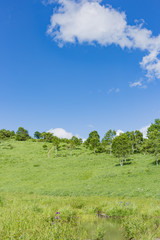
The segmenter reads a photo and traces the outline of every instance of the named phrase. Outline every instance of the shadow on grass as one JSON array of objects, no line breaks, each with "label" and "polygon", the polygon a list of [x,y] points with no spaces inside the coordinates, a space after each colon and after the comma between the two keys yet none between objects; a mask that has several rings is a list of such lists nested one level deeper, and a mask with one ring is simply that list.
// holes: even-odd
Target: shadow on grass
[{"label": "shadow on grass", "polygon": [[152,165],[157,166],[160,165],[160,160],[158,160],[158,165],[157,164],[155,159],[152,163],[149,164]]},{"label": "shadow on grass", "polygon": [[[131,165],[132,163],[132,159],[126,159],[126,161],[123,161],[123,166],[127,165]],[[114,165],[117,166],[121,166],[119,162],[118,164]]]}]

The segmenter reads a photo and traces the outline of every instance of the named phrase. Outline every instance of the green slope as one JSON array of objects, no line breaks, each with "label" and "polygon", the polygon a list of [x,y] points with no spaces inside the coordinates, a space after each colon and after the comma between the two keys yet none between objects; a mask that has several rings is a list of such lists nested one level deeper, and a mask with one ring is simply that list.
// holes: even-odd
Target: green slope
[{"label": "green slope", "polygon": [[[53,150],[48,159],[47,155],[47,151],[42,148],[44,143],[40,142],[20,142],[12,141],[11,144],[14,149],[7,149],[7,144],[3,143],[0,148],[0,191],[3,192],[31,193],[58,196],[91,196],[95,195],[102,196],[146,197],[153,197],[160,198],[159,183],[160,185],[160,166],[154,166],[154,157],[150,155],[145,156],[141,154],[132,155],[123,167],[119,167],[119,160],[107,154],[94,154],[90,151],[82,147],[74,150],[71,157],[68,150],[63,145],[61,147],[56,158]],[[51,144],[48,144],[48,149],[51,149]]]}]

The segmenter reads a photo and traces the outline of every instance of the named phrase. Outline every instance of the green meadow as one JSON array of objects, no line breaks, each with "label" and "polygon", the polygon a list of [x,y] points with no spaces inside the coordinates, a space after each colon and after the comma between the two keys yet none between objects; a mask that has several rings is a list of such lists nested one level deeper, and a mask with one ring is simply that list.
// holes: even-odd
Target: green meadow
[{"label": "green meadow", "polygon": [[119,240],[120,239],[142,239],[147,240],[160,238],[160,167],[155,165],[155,157],[149,154],[137,154],[131,155],[121,168],[118,159],[111,155],[106,153],[96,154],[82,146],[74,148],[71,155],[66,143],[60,144],[57,157],[53,148],[48,159],[48,152],[51,148],[53,144],[47,142],[47,148],[43,148],[44,142],[30,140],[23,142],[18,142],[13,140],[2,142],[0,146],[0,239],[63,239],[71,240],[72,239],[90,239],[94,240],[107,239]]}]

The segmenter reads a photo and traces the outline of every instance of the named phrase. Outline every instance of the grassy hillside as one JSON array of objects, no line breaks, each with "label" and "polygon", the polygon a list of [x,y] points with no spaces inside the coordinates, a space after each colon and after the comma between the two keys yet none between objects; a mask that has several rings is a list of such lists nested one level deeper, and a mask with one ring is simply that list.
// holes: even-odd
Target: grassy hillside
[{"label": "grassy hillside", "polygon": [[159,186],[160,180],[160,167],[155,166],[154,161],[154,157],[150,155],[145,155],[139,154],[131,156],[123,167],[119,167],[119,160],[108,154],[94,154],[82,147],[73,151],[72,156],[70,156],[69,150],[62,146],[58,153],[58,157],[55,156],[54,149],[50,154],[50,158],[47,157],[47,151],[51,148],[51,144],[48,144],[48,150],[44,150],[43,147],[44,143],[38,142],[17,142],[13,141],[11,144],[13,148],[9,149],[8,145],[5,142],[0,148],[0,192],[15,192],[32,193],[57,196],[91,196],[95,195],[102,196],[144,197],[153,197],[160,198]]},{"label": "grassy hillside", "polygon": [[52,239],[57,240],[121,240],[123,239],[154,240],[160,237],[160,193],[159,189],[160,175],[160,167],[155,165],[155,161],[154,156],[137,154],[130,157],[126,162],[123,167],[120,167],[119,160],[108,154],[95,154],[91,151],[87,150],[82,146],[73,150],[71,156],[66,144],[61,145],[57,158],[53,149],[50,153],[50,157],[48,159],[48,152],[52,145],[47,142],[47,150],[43,148],[44,143],[28,141],[24,142],[13,141],[8,142],[4,142],[0,144],[0,239],[6,240],[11,239],[19,239],[28,240],[33,239],[48,240]]}]

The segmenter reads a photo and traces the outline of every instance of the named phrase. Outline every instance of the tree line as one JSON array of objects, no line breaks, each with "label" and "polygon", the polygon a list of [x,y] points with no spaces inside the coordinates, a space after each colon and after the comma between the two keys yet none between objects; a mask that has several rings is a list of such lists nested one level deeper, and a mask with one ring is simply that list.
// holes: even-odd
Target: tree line
[{"label": "tree line", "polygon": [[155,155],[155,161],[157,166],[159,162],[158,160],[160,153],[160,119],[155,119],[154,123],[151,124],[147,131],[147,138],[143,138],[143,134],[139,130],[133,131],[127,131],[126,133],[122,133],[118,136],[116,135],[116,131],[111,129],[105,133],[104,137],[100,141],[100,137],[97,131],[91,131],[87,139],[84,143],[81,138],[74,136],[70,139],[65,138],[61,139],[55,136],[49,132],[42,132],[36,131],[33,138],[29,135],[28,131],[22,127],[18,128],[17,132],[11,131],[4,129],[0,129],[0,138],[1,142],[7,139],[14,139],[18,141],[25,141],[29,139],[36,141],[48,142],[52,143],[55,149],[55,153],[57,154],[59,147],[61,143],[67,143],[69,147],[71,156],[72,154],[72,149],[78,146],[83,144],[86,148],[90,149],[96,154],[105,152],[109,154],[112,154],[117,157],[120,161],[120,165],[123,166],[124,161],[132,154],[139,153],[145,153],[143,154],[149,153]]}]

